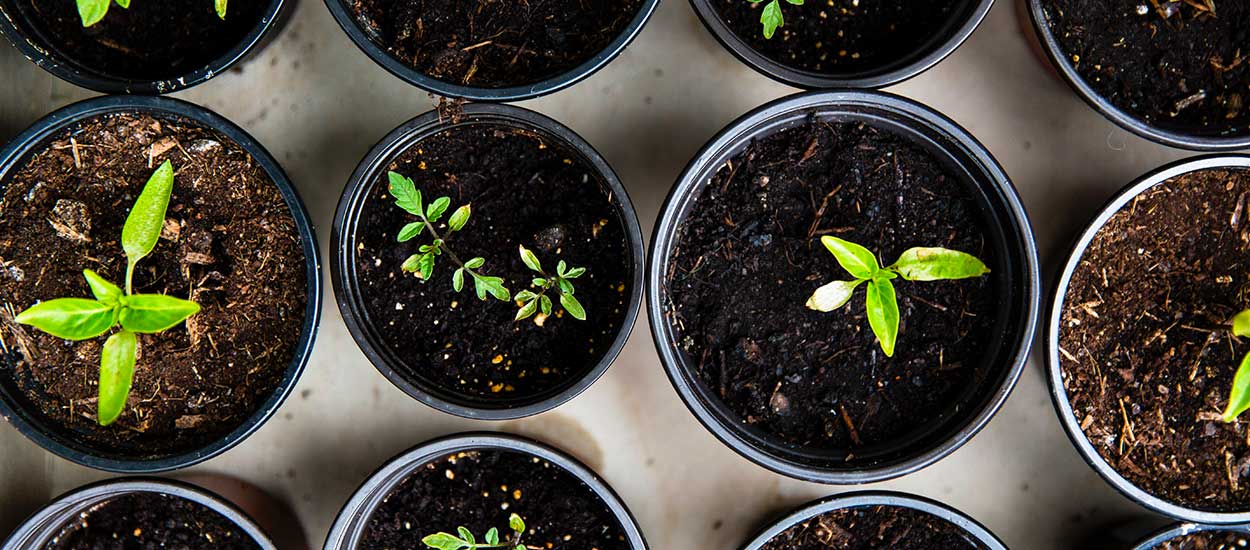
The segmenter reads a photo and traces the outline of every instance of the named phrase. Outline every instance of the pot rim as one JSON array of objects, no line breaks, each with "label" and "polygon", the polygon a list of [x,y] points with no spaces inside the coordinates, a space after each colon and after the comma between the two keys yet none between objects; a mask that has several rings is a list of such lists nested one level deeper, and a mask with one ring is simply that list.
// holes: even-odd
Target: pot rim
[{"label": "pot rim", "polygon": [[289,3],[288,0],[270,0],[264,15],[240,42],[204,66],[184,74],[158,80],[138,80],[109,76],[106,71],[88,69],[67,58],[63,58],[49,49],[35,43],[14,20],[22,18],[5,7],[8,3],[0,3],[0,33],[31,62],[60,79],[80,87],[107,94],[134,94],[153,95],[166,94],[196,86],[228,70],[251,53],[269,37],[271,32],[280,27]]},{"label": "pot rim", "polygon": [[1162,145],[1194,151],[1216,152],[1237,150],[1250,147],[1250,131],[1243,136],[1225,137],[1201,136],[1163,129],[1131,115],[1112,104],[1094,90],[1066,60],[1062,47],[1046,23],[1046,17],[1041,0],[1027,0],[1029,18],[1048,59],[1063,79],[1082,100],[1104,117],[1120,127],[1138,136]]},{"label": "pot rim", "polygon": [[644,550],[648,548],[645,538],[631,512],[613,489],[594,471],[571,455],[534,439],[510,434],[476,431],[459,433],[430,440],[412,447],[390,459],[367,477],[340,510],[330,529],[324,546],[325,550],[354,550],[366,524],[380,502],[396,486],[418,468],[441,456],[456,452],[472,450],[503,450],[523,453],[541,458],[567,471],[587,486],[619,522],[632,550]]},{"label": "pot rim", "polygon": [[639,11],[615,39],[588,60],[560,74],[529,84],[497,88],[487,88],[454,84],[430,77],[396,58],[371,40],[358,25],[355,16],[344,4],[343,0],[323,0],[335,20],[354,44],[374,62],[396,77],[410,84],[436,95],[473,101],[496,102],[513,102],[527,100],[554,93],[569,87],[587,78],[613,61],[638,35],[658,6],[659,0],[642,0]]},{"label": "pot rim", "polygon": [[1132,550],[1153,550],[1161,544],[1174,538],[1204,531],[1227,531],[1250,534],[1250,525],[1207,525],[1188,522],[1179,522],[1165,527],[1156,531],[1133,546]]},{"label": "pot rim", "polygon": [[127,477],[90,483],[62,494],[27,518],[0,546],[1,550],[20,550],[33,547],[34,543],[56,532],[86,508],[108,499],[132,493],[149,492],[164,494],[195,502],[223,516],[255,540],[261,550],[275,550],[274,544],[253,519],[235,505],[208,489],[177,480],[151,477]]},{"label": "pot rim", "polygon": [[791,527],[818,515],[833,511],[850,508],[881,505],[907,508],[924,512],[944,520],[960,528],[986,546],[991,550],[1007,550],[1007,546],[983,525],[969,516],[950,506],[929,498],[902,492],[879,491],[856,491],[817,499],[801,506],[781,519],[770,525],[753,537],[743,546],[743,550],[759,550],[772,539]]},{"label": "pot rim", "polygon": [[728,27],[711,5],[711,0],[689,0],[692,7],[712,36],[737,59],[757,72],[785,85],[807,90],[842,88],[859,88],[874,89],[895,85],[919,75],[931,68],[956,50],[970,37],[987,15],[995,0],[968,0],[970,11],[962,25],[953,26],[947,36],[935,38],[918,47],[916,51],[930,50],[909,62],[886,65],[896,67],[885,71],[865,72],[849,76],[833,76],[791,67],[766,57],[754,49]]},{"label": "pot rim", "polygon": [[[530,416],[553,409],[575,398],[598,380],[615,361],[631,335],[643,300],[643,279],[645,248],[636,212],[626,190],[607,161],[577,133],[556,121],[537,112],[508,104],[473,103],[464,105],[464,119],[456,123],[440,123],[438,111],[429,111],[406,122],[390,132],[369,150],[348,179],[335,213],[330,249],[336,252],[330,270],[336,300],[344,321],[357,345],[370,361],[392,384],[420,402],[435,409],[461,417],[480,420],[510,420]],[[584,374],[547,398],[516,406],[491,407],[474,404],[449,391],[403,375],[402,361],[392,360],[386,344],[375,341],[367,313],[360,304],[361,298],[354,275],[355,232],[365,195],[390,161],[433,133],[461,124],[475,124],[499,123],[530,129],[559,142],[570,151],[580,156],[602,179],[615,198],[614,205],[624,227],[633,275],[629,302],[622,323],[606,353]]]},{"label": "pot rim", "polygon": [[[662,204],[653,230],[647,269],[647,307],[650,329],[665,372],[686,406],[709,432],[731,449],[760,466],[789,477],[824,484],[858,484],[881,481],[913,473],[949,455],[977,434],[1002,406],[1014,388],[1026,364],[1040,311],[1040,279],[1036,244],[1026,212],[1006,174],[983,145],[951,119],[913,100],[884,92],[867,90],[833,90],[800,93],[776,100],[755,109],[727,125],[694,155]],[[832,111],[855,106],[886,110],[907,118],[910,122],[939,132],[950,139],[943,147],[964,153],[987,178],[978,187],[997,194],[996,210],[1016,225],[1005,233],[1004,249],[1020,251],[1020,327],[1014,343],[1002,346],[1011,364],[1004,366],[1002,383],[986,396],[983,406],[947,438],[912,457],[883,465],[869,465],[853,470],[836,470],[799,463],[775,456],[739,434],[736,425],[727,425],[698,394],[696,381],[674,349],[664,311],[665,259],[674,242],[682,204],[705,183],[701,175],[709,170],[710,163],[756,133],[755,128],[767,122],[806,111],[822,109]]]},{"label": "pot rim", "polygon": [[46,425],[9,400],[7,394],[0,392],[0,416],[5,418],[24,435],[45,449],[63,458],[90,468],[120,473],[156,473],[188,467],[222,454],[248,437],[272,417],[283,402],[293,391],[309,359],[319,326],[322,300],[321,260],[313,224],[293,184],[274,157],[256,140],[240,127],[215,112],[189,102],[161,96],[103,96],[78,102],[57,110],[34,123],[0,150],[0,187],[20,160],[42,143],[83,120],[113,113],[134,112],[182,118],[218,132],[232,140],[251,155],[278,189],[290,212],[300,238],[305,259],[306,302],[299,340],[295,343],[293,356],[274,392],[239,426],[208,444],[190,451],[154,459],[127,459],[102,457],[72,445],[71,439],[51,434]]},{"label": "pot rim", "polygon": [[1054,284],[1045,319],[1044,350],[1047,384],[1057,414],[1066,434],[1086,463],[1098,473],[1105,481],[1125,496],[1147,508],[1170,517],[1198,523],[1221,525],[1250,522],[1250,507],[1242,512],[1214,512],[1198,510],[1175,504],[1150,494],[1133,484],[1107,463],[1088,440],[1076,418],[1063,383],[1061,365],[1059,361],[1059,333],[1064,300],[1072,274],[1089,245],[1106,223],[1126,205],[1143,192],[1165,181],[1184,174],[1207,169],[1234,168],[1250,169],[1250,155],[1238,154],[1198,156],[1179,160],[1155,169],[1134,180],[1119,191],[1103,206],[1069,248]]}]

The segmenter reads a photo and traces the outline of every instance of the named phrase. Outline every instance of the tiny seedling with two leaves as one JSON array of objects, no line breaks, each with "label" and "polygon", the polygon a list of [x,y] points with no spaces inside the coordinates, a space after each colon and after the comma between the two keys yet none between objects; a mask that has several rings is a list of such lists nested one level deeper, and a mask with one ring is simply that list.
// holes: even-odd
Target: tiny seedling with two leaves
[{"label": "tiny seedling with two leaves", "polygon": [[[784,20],[781,3],[783,0],[769,0],[762,10],[760,21],[763,27],[763,34],[766,39],[770,39],[774,36],[776,29],[784,25]],[[786,3],[802,6],[805,0],[784,0]],[[765,0],[748,0],[749,2],[757,4]]]},{"label": "tiny seedling with two leaves", "polygon": [[569,267],[563,259],[558,262],[555,275],[548,274],[543,268],[539,260],[533,252],[522,245],[519,249],[520,256],[527,267],[541,276],[532,279],[532,286],[539,291],[523,290],[517,293],[514,298],[520,308],[515,318],[519,321],[534,315],[541,310],[541,315],[534,321],[541,326],[544,319],[552,313],[553,303],[547,293],[553,289],[558,293],[560,306],[577,320],[586,320],[586,313],[582,305],[574,295],[575,289],[572,281],[585,273],[586,269],[582,267]]},{"label": "tiny seedling with two leaves", "polygon": [[[128,9],[130,5],[130,0],[76,0],[77,7],[82,23],[83,27],[89,27],[94,25],[103,19],[106,15],[112,3],[116,3],[119,7]],[[219,18],[225,20],[227,9],[227,0],[213,0],[215,10]]]},{"label": "tiny seedling with two leaves", "polygon": [[904,252],[893,265],[882,268],[874,254],[863,246],[832,236],[823,236],[821,242],[854,279],[833,281],[817,289],[807,302],[807,307],[816,311],[829,312],[838,309],[850,301],[856,288],[866,284],[866,311],[870,326],[886,355],[892,357],[895,349],[900,317],[893,280],[900,277],[909,281],[933,281],[971,278],[983,276],[990,271],[982,261],[967,253],[941,248],[911,248]]},{"label": "tiny seedling with two leaves", "polygon": [[[1226,409],[1222,415],[1222,420],[1227,423],[1234,422],[1244,412],[1250,408],[1250,352],[1243,357],[1243,358],[1236,372],[1230,392],[1229,402]],[[1231,331],[1235,337],[1245,337],[1250,336],[1250,309],[1241,312],[1233,317]]]},{"label": "tiny seedling with two leaves", "polygon": [[507,548],[513,550],[527,550],[521,541],[526,529],[526,525],[521,517],[514,513],[509,517],[509,527],[513,533],[508,539],[501,540],[498,529],[492,527],[485,535],[484,542],[479,543],[468,529],[462,526],[457,528],[458,535],[442,532],[426,536],[421,540],[426,546],[439,550],[470,550],[482,548]]},{"label": "tiny seedling with two leaves", "polygon": [[156,294],[133,294],[132,285],[134,270],[138,262],[153,251],[160,237],[174,182],[174,171],[171,163],[167,160],[153,173],[141,192],[123,226],[121,243],[128,260],[124,290],[90,270],[82,272],[95,299],[75,298],[59,298],[38,303],[17,315],[14,320],[60,338],[77,341],[96,338],[118,326],[122,329],[108,337],[102,349],[98,389],[97,420],[100,425],[110,425],[120,416],[130,392],[138,348],[137,334],[155,334],[174,327],[200,311],[200,306],[192,301]]}]

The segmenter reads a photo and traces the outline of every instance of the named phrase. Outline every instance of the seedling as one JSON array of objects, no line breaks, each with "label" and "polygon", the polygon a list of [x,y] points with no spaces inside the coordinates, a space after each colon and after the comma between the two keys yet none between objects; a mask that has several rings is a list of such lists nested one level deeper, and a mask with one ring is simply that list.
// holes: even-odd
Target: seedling
[{"label": "seedling", "polygon": [[585,273],[587,269],[580,267],[569,268],[564,260],[560,260],[557,265],[556,274],[553,276],[544,271],[539,260],[532,251],[520,244],[519,253],[525,265],[541,276],[532,279],[532,286],[539,291],[523,290],[517,293],[514,298],[520,308],[515,318],[517,321],[525,319],[541,310],[541,315],[535,318],[535,323],[540,326],[552,312],[553,305],[551,298],[546,294],[554,288],[558,293],[561,307],[577,320],[586,320],[586,312],[574,295],[575,290],[572,281]]},{"label": "seedling", "polygon": [[855,278],[850,281],[833,281],[817,289],[807,302],[807,307],[816,311],[827,312],[840,308],[850,300],[856,288],[862,284],[867,284],[866,309],[870,327],[879,340],[882,349],[887,356],[893,357],[898,331],[899,313],[893,279],[900,277],[909,281],[929,281],[963,279],[982,276],[990,271],[982,261],[966,253],[940,248],[911,248],[904,252],[893,265],[881,268],[875,255],[863,246],[832,236],[823,236],[820,241],[835,257],[839,264]]},{"label": "seedling", "polygon": [[467,528],[462,526],[457,528],[458,536],[443,532],[424,537],[422,541],[426,546],[440,550],[468,550],[482,548],[508,548],[514,550],[527,550],[521,541],[527,526],[519,515],[512,513],[509,519],[509,527],[514,534],[505,541],[501,541],[498,530],[492,527],[486,534],[484,543],[478,543],[473,535]]},{"label": "seedling", "polygon": [[130,392],[138,348],[137,334],[154,334],[172,328],[200,311],[200,306],[192,301],[156,294],[132,294],[132,283],[135,265],[154,249],[160,237],[174,181],[174,171],[171,163],[167,160],[152,175],[142,190],[124,224],[120,241],[128,260],[124,291],[88,268],[83,273],[95,299],[75,298],[59,298],[39,303],[18,314],[14,320],[60,338],[77,341],[96,338],[119,326],[121,330],[111,335],[103,345],[98,389],[97,422],[106,427],[120,416]]},{"label": "seedling", "polygon": [[[1229,423],[1234,422],[1238,416],[1250,408],[1250,352],[1242,360],[1234,378],[1228,405],[1222,416],[1223,421]],[[1239,337],[1250,336],[1250,309],[1241,312],[1233,318],[1231,331],[1234,336]]]},{"label": "seedling", "polygon": [[[512,296],[504,286],[502,278],[483,275],[478,271],[485,263],[485,258],[475,257],[463,262],[448,245],[436,225],[450,205],[449,197],[439,197],[427,206],[422,204],[422,196],[411,179],[392,171],[388,173],[390,194],[395,198],[398,206],[420,219],[404,226],[398,233],[398,242],[406,242],[418,236],[428,229],[433,241],[419,247],[418,252],[405,260],[401,267],[402,271],[413,273],[424,281],[430,280],[438,256],[444,253],[459,267],[453,272],[452,283],[456,293],[463,290],[465,273],[472,277],[478,299],[486,300],[488,294],[502,301],[508,301]],[[447,222],[448,234],[458,232],[465,226],[471,215],[471,208],[468,203],[454,210]]]},{"label": "seedling", "polygon": [[[769,0],[763,9],[760,21],[763,27],[763,34],[766,39],[771,39],[777,28],[784,25],[784,20],[781,7],[781,0]],[[803,5],[805,0],[784,0],[792,5]],[[747,0],[752,3],[759,3],[765,0]]]},{"label": "seedling", "polygon": [[[76,0],[78,11],[84,27],[89,27],[97,23],[103,19],[107,13],[111,4],[115,3],[122,8],[129,8],[130,4],[130,0]],[[214,4],[215,10],[220,19],[224,20],[226,16],[227,6],[227,0],[213,0]]]}]

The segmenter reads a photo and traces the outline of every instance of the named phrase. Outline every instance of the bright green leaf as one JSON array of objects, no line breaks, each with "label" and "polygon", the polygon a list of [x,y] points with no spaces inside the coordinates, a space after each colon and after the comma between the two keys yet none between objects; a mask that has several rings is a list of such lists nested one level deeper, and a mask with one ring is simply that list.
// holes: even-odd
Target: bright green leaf
[{"label": "bright green leaf", "polygon": [[519,533],[523,533],[526,529],[526,525],[522,518],[518,514],[512,513],[509,518],[509,526],[514,532]]},{"label": "bright green leaf", "polygon": [[121,243],[128,260],[126,283],[127,294],[131,291],[131,282],[135,265],[155,248],[163,228],[166,212],[171,195],[174,182],[174,170],[171,162],[167,159],[151,176],[144,187],[127,217],[122,230]]},{"label": "bright green leaf", "polygon": [[543,278],[532,278],[532,285],[540,288],[545,288],[549,287],[551,283],[549,279]]},{"label": "bright green leaf", "polygon": [[557,275],[562,276],[566,275],[567,263],[563,260],[559,260],[557,267]]},{"label": "bright green leaf", "polygon": [[513,298],[516,301],[523,302],[527,302],[537,297],[537,295],[531,291],[527,290],[524,290],[517,292]]},{"label": "bright green leaf", "polygon": [[788,3],[795,5],[802,5],[804,4],[804,0],[787,0]]},{"label": "bright green leaf", "polygon": [[537,311],[539,304],[537,300],[531,300],[524,303],[515,316],[514,321],[522,320],[531,316]]},{"label": "bright green leaf", "polygon": [[440,197],[427,207],[426,215],[430,222],[434,222],[438,221],[450,205],[450,199],[447,197]]},{"label": "bright green leaf", "polygon": [[567,293],[562,293],[560,296],[560,302],[564,309],[570,313],[575,318],[579,320],[586,320],[586,313],[579,301],[571,294]]},{"label": "bright green leaf", "polygon": [[18,314],[15,319],[19,323],[33,326],[42,331],[57,337],[70,340],[84,340],[100,336],[109,330],[114,324],[114,308],[99,301],[81,298],[60,298],[39,303]]},{"label": "bright green leaf", "polygon": [[821,238],[821,243],[833,254],[840,265],[856,279],[870,279],[880,268],[876,258],[871,251],[857,244],[832,236],[825,236]]},{"label": "bright green leaf", "polygon": [[966,253],[942,248],[932,248],[919,247],[909,249],[903,253],[891,268],[908,281],[928,281],[962,279],[982,276],[990,271],[986,265],[976,257]]},{"label": "bright green leaf", "polygon": [[471,207],[469,204],[465,204],[454,211],[450,218],[448,224],[451,232],[460,231],[467,222],[471,214]]},{"label": "bright green leaf", "polygon": [[1247,354],[1243,359],[1234,377],[1228,405],[1222,416],[1224,422],[1234,422],[1236,418],[1250,407],[1250,354]]},{"label": "bright green leaf", "polygon": [[766,39],[771,39],[777,28],[783,26],[784,21],[779,0],[771,0],[764,8],[760,20],[763,26],[763,34]]},{"label": "bright green leaf", "polygon": [[854,289],[865,281],[862,279],[852,281],[835,281],[819,287],[807,301],[806,306],[810,309],[822,312],[830,312],[843,306],[852,298]]},{"label": "bright green leaf", "polygon": [[[215,10],[220,19],[224,20],[226,18],[227,8],[227,0],[215,0]],[[788,1],[794,2],[794,0],[790,0]]]},{"label": "bright green leaf", "polygon": [[499,536],[497,528],[492,527],[485,535],[486,543],[490,545],[499,545]]},{"label": "bright green leaf", "polygon": [[421,196],[420,192],[415,187],[414,181],[395,172],[388,172],[389,185],[388,189],[390,193],[396,200],[396,205],[415,216],[420,216],[423,211]]},{"label": "bright green leaf", "polygon": [[105,279],[92,270],[86,269],[83,273],[93,294],[97,300],[110,306],[114,305],[123,294],[121,288]]},{"label": "bright green leaf", "polygon": [[123,8],[129,9],[130,5],[130,0],[114,0],[117,5]]},{"label": "bright green leaf", "polygon": [[83,27],[89,27],[99,22],[106,15],[110,5],[110,0],[77,0],[77,6]]},{"label": "bright green leaf", "polygon": [[453,535],[441,532],[436,534],[424,537],[422,541],[426,546],[440,550],[459,550],[468,547],[465,542]]},{"label": "bright green leaf", "polygon": [[1242,337],[1250,336],[1250,309],[1249,309],[1237,314],[1232,321],[1232,331],[1235,336]]},{"label": "bright green leaf", "polygon": [[893,357],[899,324],[899,310],[897,304],[895,290],[892,283],[887,280],[874,280],[868,285],[866,303],[867,315],[871,328],[877,337],[886,356]]},{"label": "bright green leaf", "polygon": [[465,262],[465,267],[472,269],[480,268],[485,262],[484,258],[480,257],[475,257]]},{"label": "bright green leaf", "polygon": [[131,389],[137,352],[137,339],[134,333],[123,330],[109,337],[102,348],[100,373],[98,388],[97,419],[100,426],[106,426],[114,422],[121,414]]},{"label": "bright green leaf", "polygon": [[424,254],[413,254],[404,261],[401,266],[401,271],[412,273],[417,272],[419,267],[419,262],[423,255]]},{"label": "bright green leaf", "polygon": [[575,293],[574,285],[569,281],[563,278],[557,278],[556,281],[562,293],[565,294],[571,295]]},{"label": "bright green leaf", "polygon": [[399,232],[397,238],[398,242],[405,242],[419,235],[425,229],[425,223],[421,221],[407,223]]},{"label": "bright green leaf", "polygon": [[455,292],[461,292],[463,288],[464,280],[464,268],[459,268],[454,271],[453,276],[453,288]]},{"label": "bright green leaf", "polygon": [[474,537],[470,531],[465,527],[462,526],[457,528],[461,538],[471,546],[475,545],[476,541]]},{"label": "bright green leaf", "polygon": [[164,331],[177,325],[201,310],[200,306],[194,302],[166,295],[152,294],[142,294],[124,297],[123,306],[120,316],[120,322],[123,328],[132,332],[150,334]]},{"label": "bright green leaf", "polygon": [[551,298],[543,294],[540,298],[540,308],[543,314],[549,316],[552,311],[552,303]]},{"label": "bright green leaf", "polygon": [[580,267],[576,267],[567,271],[564,277],[568,279],[573,279],[577,278],[581,276],[586,272],[586,268]]},{"label": "bright green leaf", "polygon": [[435,252],[428,252],[421,255],[417,263],[417,273],[420,278],[427,281],[431,278],[435,262]]},{"label": "bright green leaf", "polygon": [[537,272],[542,272],[542,268],[538,258],[534,255],[532,251],[526,248],[522,245],[518,246],[520,255],[525,265],[530,269]]}]

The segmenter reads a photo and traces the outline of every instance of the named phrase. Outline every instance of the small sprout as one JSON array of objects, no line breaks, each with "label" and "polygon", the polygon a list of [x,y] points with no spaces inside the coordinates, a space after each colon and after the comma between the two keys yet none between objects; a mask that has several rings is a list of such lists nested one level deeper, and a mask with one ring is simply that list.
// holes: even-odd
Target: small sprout
[{"label": "small sprout", "polygon": [[501,540],[498,529],[493,527],[485,534],[483,543],[478,543],[473,535],[467,528],[462,526],[457,528],[457,535],[442,532],[424,537],[422,541],[426,546],[439,550],[469,550],[481,548],[509,548],[513,550],[526,550],[525,546],[520,543],[526,528],[524,522],[520,516],[514,513],[509,517],[509,527],[514,533],[506,540]]},{"label": "small sprout", "polygon": [[[485,258],[477,257],[463,262],[448,245],[436,225],[450,206],[450,197],[439,197],[427,206],[423,204],[422,196],[412,180],[395,172],[388,172],[389,190],[397,206],[420,219],[401,228],[397,238],[399,242],[406,242],[420,235],[428,229],[433,241],[418,247],[418,253],[410,256],[400,265],[403,271],[413,273],[424,281],[430,280],[438,257],[445,252],[452,261],[459,266],[453,273],[452,282],[455,292],[462,292],[466,272],[473,279],[475,291],[479,299],[484,300],[490,295],[501,301],[508,301],[512,296],[504,286],[502,278],[484,275],[476,271],[485,264]],[[447,236],[464,228],[471,215],[471,207],[467,204],[456,209],[447,220]]]},{"label": "small sprout", "polygon": [[894,285],[891,280],[901,277],[909,281],[929,281],[963,279],[983,276],[990,271],[980,259],[966,253],[940,248],[913,248],[905,251],[893,265],[881,269],[875,254],[860,245],[831,236],[823,236],[821,242],[835,257],[838,262],[855,280],[849,281],[833,281],[817,289],[806,303],[807,307],[816,311],[827,312],[840,308],[850,300],[855,289],[862,284],[867,284],[866,307],[869,323],[886,356],[893,356],[898,333],[899,315]]},{"label": "small sprout", "polygon": [[[1242,360],[1235,374],[1227,408],[1222,415],[1223,421],[1227,423],[1235,422],[1236,418],[1250,408],[1250,352]],[[1235,316],[1232,321],[1232,334],[1237,337],[1243,337],[1250,336],[1250,310],[1244,310]]]},{"label": "small sprout", "polygon": [[130,392],[138,348],[137,333],[154,334],[173,328],[201,310],[195,302],[164,295],[131,293],[134,266],[155,248],[161,232],[174,180],[173,164],[166,160],[153,174],[141,192],[123,226],[121,243],[128,260],[124,293],[121,288],[88,269],[83,274],[95,299],[75,298],[60,298],[39,303],[18,314],[15,319],[19,323],[29,325],[59,338],[77,341],[99,337],[120,325],[122,330],[111,335],[102,347],[97,409],[97,422],[104,427],[111,424],[120,416]]},{"label": "small sprout", "polygon": [[[82,23],[83,27],[89,27],[94,25],[103,19],[107,13],[111,3],[115,3],[122,8],[128,9],[130,5],[130,0],[76,0],[78,10]],[[224,20],[226,16],[227,6],[227,0],[214,0],[214,8],[220,19]]]},{"label": "small sprout", "polygon": [[532,251],[520,245],[519,252],[523,262],[529,268],[542,276],[532,279],[532,286],[539,291],[523,290],[517,293],[513,298],[520,308],[515,318],[518,322],[534,315],[541,310],[541,316],[535,318],[535,323],[542,327],[542,321],[552,314],[553,306],[551,298],[546,294],[554,288],[559,295],[559,301],[563,309],[576,319],[586,320],[586,312],[574,295],[575,290],[572,281],[585,273],[587,269],[580,267],[569,268],[564,260],[558,262],[555,275],[550,275],[543,269],[539,260]]},{"label": "small sprout", "polygon": [[[784,20],[781,8],[781,0],[770,0],[763,9],[760,20],[763,27],[763,34],[766,39],[771,39],[775,33],[776,29],[784,25]],[[803,5],[805,0],[784,0],[792,5]],[[759,3],[765,0],[747,0],[752,3]]]}]

